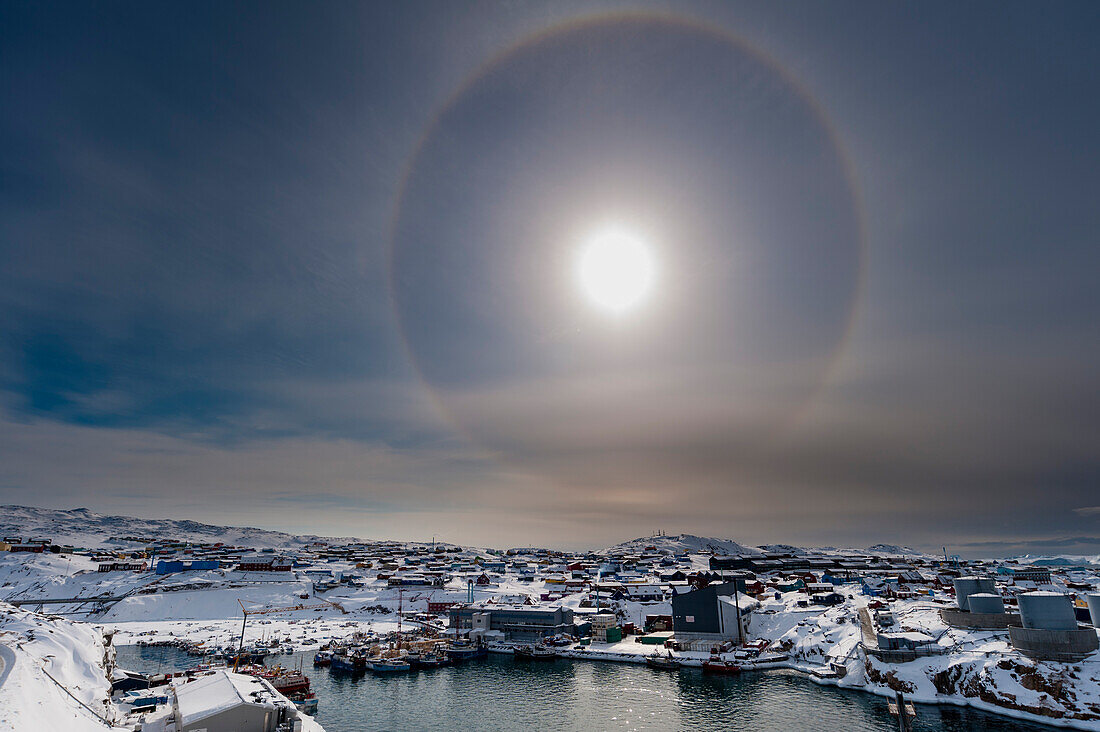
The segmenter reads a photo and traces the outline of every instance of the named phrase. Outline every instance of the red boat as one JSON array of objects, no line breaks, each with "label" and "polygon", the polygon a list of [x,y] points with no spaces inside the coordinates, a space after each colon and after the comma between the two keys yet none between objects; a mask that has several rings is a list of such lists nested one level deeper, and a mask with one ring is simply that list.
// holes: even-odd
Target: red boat
[{"label": "red boat", "polygon": [[721,674],[739,674],[742,669],[737,663],[730,661],[723,660],[720,656],[714,655],[702,663],[703,672]]},{"label": "red boat", "polygon": [[284,669],[280,667],[261,667],[242,668],[241,672],[268,680],[276,690],[293,701],[310,695],[310,679],[298,671]]}]

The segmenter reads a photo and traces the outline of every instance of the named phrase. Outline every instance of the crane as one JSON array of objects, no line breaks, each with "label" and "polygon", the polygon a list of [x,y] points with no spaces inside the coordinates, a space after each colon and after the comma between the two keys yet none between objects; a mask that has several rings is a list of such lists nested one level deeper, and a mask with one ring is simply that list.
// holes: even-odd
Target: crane
[{"label": "crane", "polygon": [[238,652],[234,660],[234,673],[237,670],[240,658],[243,653],[244,640],[247,618],[251,615],[263,615],[304,610],[338,609],[344,613],[348,612],[335,603],[327,602],[308,604],[303,603],[291,606],[247,608],[238,597],[238,603],[242,609],[243,619]]}]

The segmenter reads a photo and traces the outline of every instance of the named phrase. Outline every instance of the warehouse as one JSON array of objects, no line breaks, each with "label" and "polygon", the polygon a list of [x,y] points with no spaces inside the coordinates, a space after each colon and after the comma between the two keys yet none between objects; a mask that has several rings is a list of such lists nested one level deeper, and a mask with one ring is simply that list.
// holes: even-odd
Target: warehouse
[{"label": "warehouse", "polygon": [[740,641],[743,635],[742,624],[742,615],[734,594],[735,583],[710,585],[704,588],[673,596],[672,601],[673,630],[677,640],[731,640]]},{"label": "warehouse", "polygon": [[[453,607],[449,611],[450,627],[468,631],[474,627],[474,616],[479,616],[479,624],[487,621],[488,630],[501,631],[507,640],[536,640],[543,637],[566,633],[572,633],[574,629],[573,611],[569,608],[557,607],[507,605],[486,603]],[[480,616],[488,616],[487,620]]]}]

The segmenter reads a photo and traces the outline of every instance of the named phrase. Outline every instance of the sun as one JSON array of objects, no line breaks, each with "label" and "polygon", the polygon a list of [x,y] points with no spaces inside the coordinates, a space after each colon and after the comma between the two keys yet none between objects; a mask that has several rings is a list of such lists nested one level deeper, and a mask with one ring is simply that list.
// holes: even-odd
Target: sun
[{"label": "sun", "polygon": [[599,231],[588,238],[580,249],[577,264],[577,271],[580,287],[590,303],[609,313],[621,314],[636,308],[651,291],[655,277],[655,262],[650,249],[642,239],[627,230],[620,228],[607,228]]}]

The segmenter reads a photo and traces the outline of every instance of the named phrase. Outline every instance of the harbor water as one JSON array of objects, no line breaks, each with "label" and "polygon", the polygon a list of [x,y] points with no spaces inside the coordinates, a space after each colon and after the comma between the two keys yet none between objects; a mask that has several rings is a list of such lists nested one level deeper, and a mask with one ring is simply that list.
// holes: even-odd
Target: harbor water
[{"label": "harbor water", "polygon": [[[760,730],[771,732],[802,730],[830,730],[892,732],[898,723],[887,711],[887,700],[868,694],[821,686],[794,672],[770,672],[718,677],[703,674],[700,670],[658,671],[642,665],[571,660],[519,661],[502,654],[452,667],[394,676],[350,675],[312,666],[312,653],[272,656],[267,664],[302,665],[320,702],[316,718],[328,731],[460,729],[469,730]],[[918,705],[915,732],[966,732],[985,729],[1001,732],[1050,732],[1053,728],[959,707]],[[172,647],[118,647],[118,666],[147,673],[183,670],[199,661]]]}]

